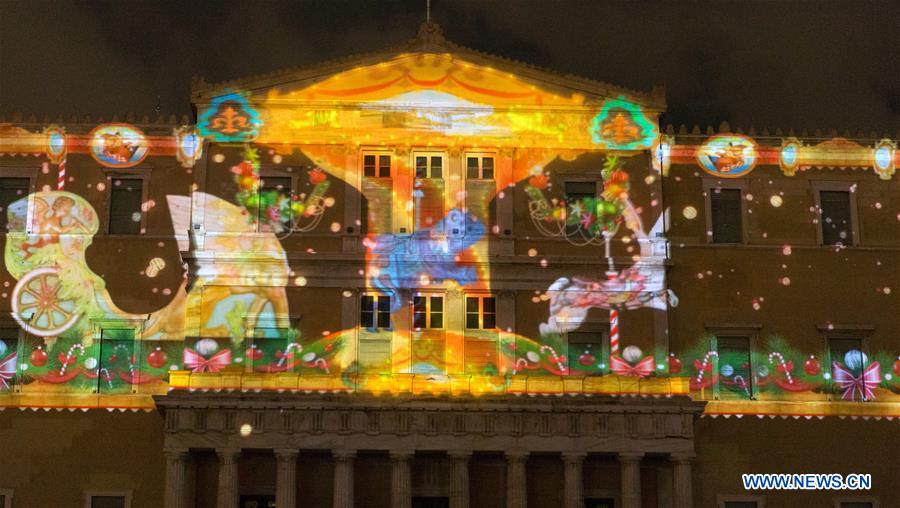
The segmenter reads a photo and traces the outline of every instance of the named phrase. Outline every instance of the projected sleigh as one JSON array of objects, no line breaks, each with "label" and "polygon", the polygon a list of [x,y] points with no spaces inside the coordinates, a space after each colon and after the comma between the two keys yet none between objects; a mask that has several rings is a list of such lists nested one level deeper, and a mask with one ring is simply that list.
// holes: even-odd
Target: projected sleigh
[{"label": "projected sleigh", "polygon": [[[133,314],[119,308],[106,288],[104,280],[90,269],[84,256],[100,226],[95,209],[83,198],[67,191],[36,192],[11,204],[8,210],[9,228],[5,250],[5,263],[8,271],[17,281],[11,296],[11,315],[26,332],[43,340],[49,351],[59,338],[72,345],[62,363],[66,366],[76,350],[84,354],[93,343],[92,319],[142,323],[141,333],[134,335],[141,340],[181,340],[187,335],[241,338],[234,335],[236,331],[223,325],[227,314],[242,305],[245,324],[252,327],[264,316],[277,323],[287,320],[287,303],[284,287],[287,282],[288,268],[281,245],[272,233],[248,234],[240,228],[235,234],[208,240],[206,248],[237,254],[231,264],[199,263],[197,283],[188,291],[184,282],[174,293],[174,298],[164,307],[149,314]],[[176,231],[187,231],[192,205],[204,207],[198,212],[226,226],[247,227],[239,208],[221,199],[198,193],[192,198],[185,196],[168,196]],[[40,377],[46,382],[63,383],[82,372],[96,378],[97,370],[72,366]],[[199,309],[200,321],[186,327],[185,316],[189,308]],[[143,382],[140,372],[131,365],[132,383]],[[201,287],[206,288],[201,300]]]}]

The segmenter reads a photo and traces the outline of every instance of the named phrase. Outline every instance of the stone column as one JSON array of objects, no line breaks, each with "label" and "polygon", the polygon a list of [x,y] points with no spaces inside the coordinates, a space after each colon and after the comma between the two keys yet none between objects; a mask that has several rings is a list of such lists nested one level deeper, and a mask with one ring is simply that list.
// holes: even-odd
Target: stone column
[{"label": "stone column", "polygon": [[403,450],[405,451],[391,451],[390,456],[392,468],[391,475],[391,508],[410,508],[412,496],[411,487],[411,481],[410,460],[415,452]]},{"label": "stone column", "polygon": [[274,451],[277,465],[276,478],[276,506],[279,508],[296,508],[296,467],[298,452],[296,449],[277,449]]},{"label": "stone column", "polygon": [[217,496],[217,508],[238,508],[238,460],[240,456],[240,449],[216,449],[219,461],[218,483]]},{"label": "stone column", "polygon": [[507,508],[527,508],[527,490],[526,463],[528,456],[528,452],[506,452],[507,464],[506,493],[506,504]]},{"label": "stone column", "polygon": [[564,466],[564,483],[565,489],[564,508],[584,508],[583,476],[583,463],[586,456],[585,452],[567,452],[562,455]]},{"label": "stone column", "polygon": [[354,504],[354,494],[353,490],[354,482],[354,459],[356,455],[355,450],[333,450],[334,463],[333,508],[353,508]]},{"label": "stone column", "polygon": [[642,453],[629,452],[619,453],[619,459],[621,471],[621,486],[622,508],[641,508],[641,481],[640,472]]},{"label": "stone column", "polygon": [[448,453],[450,460],[450,475],[449,504],[450,508],[469,508],[470,499],[469,480],[469,462],[472,452],[470,451],[452,451]]},{"label": "stone column", "polygon": [[166,482],[164,496],[164,508],[187,508],[187,465],[189,454],[188,449],[168,449],[164,451],[166,459]]},{"label": "stone column", "polygon": [[692,476],[691,461],[694,457],[694,453],[682,453],[680,454],[672,454],[671,459],[673,463],[673,488],[674,508],[689,508],[693,507],[692,492]]}]

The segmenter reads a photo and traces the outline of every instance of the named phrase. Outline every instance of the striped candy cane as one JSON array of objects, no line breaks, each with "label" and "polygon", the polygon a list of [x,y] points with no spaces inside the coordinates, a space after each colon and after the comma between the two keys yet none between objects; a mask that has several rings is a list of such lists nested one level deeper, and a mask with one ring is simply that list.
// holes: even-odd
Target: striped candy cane
[{"label": "striped candy cane", "polygon": [[58,167],[58,171],[57,188],[59,191],[63,191],[65,186],[66,172],[66,160],[64,157],[59,163]]},{"label": "striped candy cane", "polygon": [[619,350],[619,315],[618,310],[614,308],[610,308],[610,355],[617,355]]}]

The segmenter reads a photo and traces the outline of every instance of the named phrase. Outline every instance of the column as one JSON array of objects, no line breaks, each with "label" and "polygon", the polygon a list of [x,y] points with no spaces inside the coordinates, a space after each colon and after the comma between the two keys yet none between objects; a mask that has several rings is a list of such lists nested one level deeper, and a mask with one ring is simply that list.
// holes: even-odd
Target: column
[{"label": "column", "polygon": [[641,508],[641,481],[640,472],[641,460],[644,454],[635,452],[619,453],[619,459],[621,471],[621,486],[622,508]]},{"label": "column", "polygon": [[296,467],[298,451],[294,449],[276,449],[274,452],[276,460],[277,469],[276,474],[276,506],[279,508],[296,508]]},{"label": "column", "polygon": [[506,504],[507,508],[527,508],[527,492],[526,463],[528,456],[528,452],[506,452],[507,461],[506,496]]},{"label": "column", "polygon": [[240,449],[216,449],[219,461],[219,466],[217,496],[217,508],[238,508],[238,460],[240,456]]},{"label": "column", "polygon": [[672,454],[671,459],[673,463],[673,486],[674,508],[693,508],[692,493],[692,476],[691,461],[694,457],[694,453],[682,453],[680,454]]},{"label": "column", "polygon": [[164,496],[164,508],[186,508],[187,504],[187,463],[189,454],[187,449],[168,449],[164,451],[166,459],[166,482]]},{"label": "column", "polygon": [[334,477],[333,508],[353,508],[354,502],[354,494],[353,490],[354,480],[354,473],[353,464],[356,454],[355,450],[333,450],[334,464]]},{"label": "column", "polygon": [[472,452],[470,451],[450,451],[448,453],[450,460],[450,475],[449,504],[450,508],[469,508],[470,497],[469,484],[469,462]]},{"label": "column", "polygon": [[565,489],[564,508],[584,508],[583,478],[583,463],[586,456],[585,452],[567,452],[562,455],[564,466],[564,481]]},{"label": "column", "polygon": [[391,475],[391,508],[410,508],[412,496],[411,489],[411,474],[409,462],[414,453],[413,451],[391,451],[390,456],[392,468]]}]

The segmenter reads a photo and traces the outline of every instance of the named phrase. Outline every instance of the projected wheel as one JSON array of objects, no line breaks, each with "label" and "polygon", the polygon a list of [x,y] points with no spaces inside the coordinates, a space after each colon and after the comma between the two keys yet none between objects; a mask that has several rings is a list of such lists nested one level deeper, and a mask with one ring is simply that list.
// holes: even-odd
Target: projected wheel
[{"label": "projected wheel", "polygon": [[59,295],[61,288],[61,283],[58,269],[53,267],[46,267],[30,271],[17,283],[13,291],[11,306],[13,316],[23,329],[32,334],[43,337],[56,336],[66,331],[77,321],[78,317],[75,313],[76,303],[72,300],[61,299]]}]

